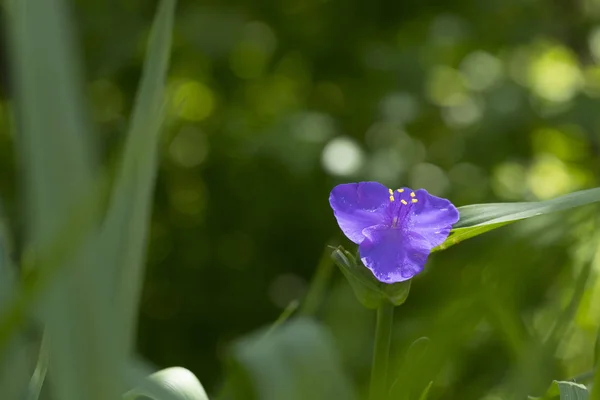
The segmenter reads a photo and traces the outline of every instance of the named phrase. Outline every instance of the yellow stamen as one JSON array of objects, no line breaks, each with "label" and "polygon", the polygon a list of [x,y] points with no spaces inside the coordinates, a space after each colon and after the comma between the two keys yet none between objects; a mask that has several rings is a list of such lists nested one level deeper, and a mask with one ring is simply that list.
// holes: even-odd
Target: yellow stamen
[{"label": "yellow stamen", "polygon": [[413,198],[412,200],[411,198],[412,203],[417,203],[418,201],[418,200]]},{"label": "yellow stamen", "polygon": [[389,198],[392,203],[395,199],[394,198],[394,197],[395,196],[390,196]]},{"label": "yellow stamen", "polygon": [[404,189],[397,189],[397,192],[402,193],[404,192]]},{"label": "yellow stamen", "polygon": [[402,204],[407,205],[408,204],[403,198],[401,201]]},{"label": "yellow stamen", "polygon": [[388,189],[389,191],[390,196],[394,194],[393,190],[392,189]]},{"label": "yellow stamen", "polygon": [[410,195],[411,197],[415,197],[415,193],[413,192],[411,192]]}]

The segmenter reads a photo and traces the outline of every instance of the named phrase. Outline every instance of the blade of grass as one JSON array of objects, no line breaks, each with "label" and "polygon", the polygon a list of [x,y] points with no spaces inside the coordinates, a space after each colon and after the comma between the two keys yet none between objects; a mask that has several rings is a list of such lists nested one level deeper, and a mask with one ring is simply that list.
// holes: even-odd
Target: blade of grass
[{"label": "blade of grass", "polygon": [[29,383],[27,398],[27,400],[38,400],[40,396],[43,385],[45,381],[47,371],[48,361],[47,335],[44,333],[39,350],[38,361],[34,372]]},{"label": "blade of grass", "polygon": [[151,30],[147,56],[125,147],[121,167],[118,172],[106,220],[102,230],[102,246],[107,249],[105,261],[113,276],[113,280],[117,288],[117,308],[120,314],[118,325],[124,334],[123,353],[128,354],[133,347],[139,299],[144,276],[144,264],[145,248],[158,155],[158,147],[160,130],[164,117],[164,91],[170,51],[175,5],[175,0],[163,0],[160,4]]},{"label": "blade of grass", "polygon": [[330,246],[326,246],[320,259],[317,268],[306,295],[300,307],[299,314],[305,316],[313,316],[317,311],[322,301],[334,271],[334,264],[331,255],[331,250]]},{"label": "blade of grass", "polygon": [[[23,166],[28,216],[28,238],[34,250],[45,247],[52,239],[68,214],[70,208],[92,188],[97,171],[89,127],[86,122],[80,73],[68,7],[64,0],[45,2],[22,0],[12,4],[11,28],[13,72],[16,79],[16,100],[18,124],[17,141],[20,161]],[[116,398],[122,392],[121,367],[115,364],[116,357],[115,334],[111,330],[114,324],[111,319],[110,290],[102,270],[93,258],[94,236],[88,233],[72,258],[66,260],[75,267],[63,269],[63,273],[51,286],[42,303],[38,315],[46,325],[49,338],[48,345],[51,356],[48,373],[52,376],[55,397],[65,400],[87,400]]]},{"label": "blade of grass", "polygon": [[59,276],[68,272],[75,265],[65,262],[72,256],[75,249],[82,245],[90,231],[96,227],[97,219],[96,207],[103,203],[107,188],[107,180],[101,180],[93,191],[82,201],[71,209],[70,213],[50,243],[38,249],[38,253],[30,263],[31,265],[23,265],[24,275],[20,287],[7,302],[6,306],[0,316],[0,360],[8,350],[10,340],[15,333],[24,323],[44,294]]},{"label": "blade of grass", "polygon": [[[6,400],[19,400],[23,398],[26,388],[30,372],[29,360],[30,356],[26,341],[22,338],[21,331],[15,331],[7,340],[7,348],[4,354],[0,352],[0,388],[2,388],[2,398]],[[11,301],[18,289],[16,275],[14,266],[9,257],[10,249],[10,243],[8,232],[5,228],[4,224],[0,224],[0,316],[10,307]]]}]

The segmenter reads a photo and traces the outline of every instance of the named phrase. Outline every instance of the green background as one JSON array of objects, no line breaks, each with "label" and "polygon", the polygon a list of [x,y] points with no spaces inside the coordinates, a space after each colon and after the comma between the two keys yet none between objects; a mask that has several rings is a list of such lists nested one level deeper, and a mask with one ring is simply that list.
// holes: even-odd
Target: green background
[{"label": "green background", "polygon": [[[142,354],[160,366],[182,365],[193,371],[212,394],[222,382],[224,360],[230,341],[272,322],[290,302],[303,296],[328,244],[350,245],[340,234],[328,204],[329,191],[337,183],[374,179],[392,187],[422,187],[459,205],[485,202],[548,199],[571,191],[599,186],[600,1],[495,0],[486,2],[317,0],[251,1],[178,1],[169,84],[169,108],[154,199],[146,281],[142,300],[138,347]],[[535,390],[547,388],[550,378],[565,379],[590,369],[600,313],[600,297],[597,208],[591,207],[517,223],[432,255],[424,273],[415,278],[409,299],[397,312],[392,358],[394,370],[411,342],[424,335],[433,341],[427,357],[410,371],[421,386],[433,380],[430,399],[493,399],[494,391],[524,375],[514,367],[532,354],[574,295],[575,279],[585,264],[592,263],[592,274],[580,299],[574,304],[573,323],[564,328],[553,356],[533,367],[545,371]],[[108,163],[119,154],[138,81],[155,1],[76,1],[73,8],[85,64],[87,88],[94,119],[101,127],[97,140]],[[367,385],[371,359],[374,313],[362,308],[337,270],[316,315],[331,329],[347,370],[360,387]],[[0,189],[18,241],[24,221],[8,113],[4,104],[1,115],[0,148]],[[5,101],[10,101],[10,75],[4,82]]]}]

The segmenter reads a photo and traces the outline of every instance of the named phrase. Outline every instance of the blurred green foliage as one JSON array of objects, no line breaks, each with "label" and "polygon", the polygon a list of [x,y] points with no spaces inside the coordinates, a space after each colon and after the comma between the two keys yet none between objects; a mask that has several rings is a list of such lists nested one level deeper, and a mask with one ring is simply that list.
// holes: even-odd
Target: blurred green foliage
[{"label": "blurred green foliage", "polygon": [[[305,0],[220,2],[179,0],[169,81],[169,111],[155,196],[138,342],[140,352],[160,366],[182,365],[194,372],[211,394],[221,386],[226,351],[232,340],[271,322],[292,301],[303,297],[326,244],[347,244],[339,233],[327,201],[330,188],[340,182],[375,179],[390,186],[422,187],[459,205],[497,201],[543,200],[576,190],[600,186],[600,0],[413,1]],[[429,399],[491,399],[509,383],[529,394],[542,395],[553,379],[564,380],[592,368],[594,342],[600,319],[600,228],[596,206],[521,222],[432,255],[425,272],[414,280],[408,301],[397,311],[391,367],[400,372],[405,352],[416,338],[430,337],[427,355],[410,370],[416,393],[433,380]],[[86,67],[87,92],[93,108],[92,117],[101,127],[97,140],[107,161],[115,160],[122,148],[156,2],[136,0],[96,2],[77,0],[74,9]],[[364,393],[371,361],[374,313],[362,308],[337,270],[316,313],[331,330],[346,369]],[[0,192],[18,240],[24,221],[10,128],[12,123],[4,103],[0,111]],[[574,295],[576,278],[591,262],[591,273],[579,303],[567,307]],[[573,313],[550,349],[545,339],[565,310]]]}]

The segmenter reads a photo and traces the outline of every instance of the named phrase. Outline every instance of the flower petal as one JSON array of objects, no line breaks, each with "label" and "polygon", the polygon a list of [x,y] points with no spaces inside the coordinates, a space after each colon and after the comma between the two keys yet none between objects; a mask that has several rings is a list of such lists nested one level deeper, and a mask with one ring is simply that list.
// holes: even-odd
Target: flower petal
[{"label": "flower petal", "polygon": [[459,220],[459,213],[456,207],[448,200],[431,195],[425,189],[420,189],[415,192],[416,203],[411,204],[412,208],[407,216],[409,220],[406,226],[411,232],[416,232],[430,243],[431,248],[441,245],[447,238],[453,225]]},{"label": "flower petal", "polygon": [[393,283],[408,280],[423,270],[431,249],[428,241],[418,234],[388,227],[383,225],[379,225],[363,230],[367,238],[360,244],[359,249],[362,262],[370,269],[378,280],[385,283]]},{"label": "flower petal", "polygon": [[365,228],[380,224],[385,224],[388,218],[387,210],[390,199],[389,189],[377,182],[360,182],[358,183],[342,184],[333,188],[329,197],[330,204],[339,225],[341,229],[348,238],[355,243],[359,244],[366,238],[362,232]]}]

